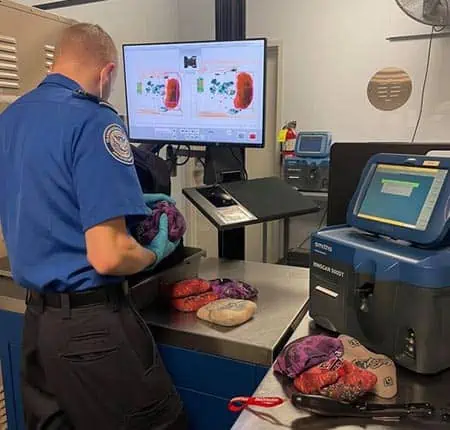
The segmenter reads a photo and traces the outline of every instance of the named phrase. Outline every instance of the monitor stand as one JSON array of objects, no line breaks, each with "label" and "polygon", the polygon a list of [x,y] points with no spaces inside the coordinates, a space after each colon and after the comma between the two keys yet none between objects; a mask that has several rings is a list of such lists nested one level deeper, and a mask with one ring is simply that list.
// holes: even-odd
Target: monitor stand
[{"label": "monitor stand", "polygon": [[[205,185],[215,185],[223,183],[245,180],[244,168],[245,166],[245,150],[239,147],[211,147],[206,149],[204,180]],[[245,260],[245,227],[218,232],[218,241],[219,247],[218,252],[219,258],[234,260]]]},{"label": "monitor stand", "polygon": [[221,183],[238,181],[245,179],[244,168],[245,164],[244,150],[239,147],[227,146],[225,147],[215,147],[207,148],[205,152],[205,160],[204,183],[206,185],[211,185]]},{"label": "monitor stand", "polygon": [[[217,207],[219,207],[213,202],[217,202],[217,193],[214,193],[213,187],[226,183],[244,181],[246,180],[245,159],[245,149],[238,146],[233,146],[212,147],[207,147],[205,151],[178,149],[175,151],[169,146],[167,154],[167,158],[172,161],[172,175],[176,174],[176,165],[175,161],[177,156],[201,158],[205,158],[204,169],[204,177],[203,184],[212,186],[203,192],[211,193],[203,196]],[[245,260],[245,228],[241,227],[235,229],[218,232],[218,240],[219,246],[218,253],[219,257],[232,260]],[[229,202],[223,202],[222,205],[227,205]]]}]

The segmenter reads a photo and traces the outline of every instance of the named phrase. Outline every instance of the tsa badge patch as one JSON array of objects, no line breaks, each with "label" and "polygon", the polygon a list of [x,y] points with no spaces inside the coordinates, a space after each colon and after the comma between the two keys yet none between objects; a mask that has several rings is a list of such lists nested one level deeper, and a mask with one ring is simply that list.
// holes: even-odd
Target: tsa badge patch
[{"label": "tsa badge patch", "polygon": [[134,159],[133,154],[127,137],[122,127],[116,124],[112,124],[105,128],[103,138],[104,136],[104,143],[110,155],[120,162],[127,165],[131,165],[134,163]]}]

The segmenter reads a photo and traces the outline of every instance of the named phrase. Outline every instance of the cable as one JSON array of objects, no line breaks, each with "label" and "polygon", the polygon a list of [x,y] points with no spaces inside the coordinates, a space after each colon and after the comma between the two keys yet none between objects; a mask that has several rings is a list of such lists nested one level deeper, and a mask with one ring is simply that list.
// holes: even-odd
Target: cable
[{"label": "cable", "polygon": [[[319,223],[317,230],[318,230],[322,227],[324,222],[327,215],[327,209],[325,209],[324,213]],[[297,248],[302,248],[302,247],[311,237],[313,233],[310,233]]]},{"label": "cable", "polygon": [[234,148],[230,146],[229,147],[230,151],[232,155],[239,163],[241,168],[241,172],[243,173],[245,181],[246,180],[248,180],[248,173],[246,169],[244,160],[243,160],[236,155],[233,150]]},{"label": "cable", "polygon": [[167,144],[165,143],[160,143],[156,144],[152,147],[151,152],[152,152],[157,155],[159,155],[160,150]]},{"label": "cable", "polygon": [[424,104],[425,93],[428,77],[431,59],[432,45],[435,28],[433,25],[430,35],[428,49],[426,67],[424,79],[421,94],[420,107],[416,125],[412,136],[411,143],[415,142],[416,137],[421,121],[423,112]]},{"label": "cable", "polygon": [[203,167],[204,170],[206,168],[206,164],[205,161],[203,161],[199,156],[197,159]]},{"label": "cable", "polygon": [[189,161],[191,157],[191,149],[189,145],[183,144],[185,145],[178,145],[175,151],[175,160],[177,160],[179,151],[180,151],[182,146],[186,147],[187,149],[187,154],[185,160],[184,159],[181,163],[175,162],[175,165],[179,167],[182,166],[186,165]]}]

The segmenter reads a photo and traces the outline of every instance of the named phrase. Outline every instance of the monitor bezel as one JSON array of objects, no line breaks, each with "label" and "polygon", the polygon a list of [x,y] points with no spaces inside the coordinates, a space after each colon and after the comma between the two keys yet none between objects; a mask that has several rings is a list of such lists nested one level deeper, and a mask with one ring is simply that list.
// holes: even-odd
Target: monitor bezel
[{"label": "monitor bezel", "polygon": [[[122,44],[122,64],[124,76],[124,84],[126,115],[126,122],[129,141],[133,143],[175,145],[212,147],[235,147],[261,149],[265,147],[266,141],[266,113],[267,59],[268,55],[267,42],[267,38],[246,38],[246,39],[223,41],[214,40],[194,41],[161,42],[129,43]],[[259,41],[263,42],[263,81],[262,100],[263,104],[262,115],[262,139],[261,143],[255,144],[244,142],[223,142],[195,141],[155,139],[138,139],[130,137],[130,121],[128,113],[128,100],[126,75],[125,54],[125,49],[128,47],[153,46],[178,45],[221,44],[226,43],[247,42],[249,41]]]},{"label": "monitor bezel", "polygon": [[[330,136],[328,133],[312,132],[303,132],[299,133],[296,144],[295,152],[297,156],[306,157],[313,157],[317,158],[327,156],[329,151],[327,147],[330,140]],[[303,151],[299,149],[301,142],[301,138],[310,136],[322,138],[321,142],[320,151]]]},{"label": "monitor bezel", "polygon": [[[449,195],[450,191],[450,159],[446,159],[437,157],[428,157],[421,155],[387,154],[377,154],[369,160],[363,172],[357,189],[349,205],[347,213],[347,222],[349,225],[365,231],[390,237],[397,240],[402,240],[425,246],[431,246],[439,244],[448,233],[447,219],[445,217],[448,199],[440,197],[436,203],[425,231],[371,220],[357,216],[361,206],[376,170],[377,165],[382,164],[398,165],[408,167],[416,167],[440,169],[447,170],[447,174],[443,185],[441,189],[441,196]],[[423,162],[427,163],[434,160],[440,165],[424,165]]]}]

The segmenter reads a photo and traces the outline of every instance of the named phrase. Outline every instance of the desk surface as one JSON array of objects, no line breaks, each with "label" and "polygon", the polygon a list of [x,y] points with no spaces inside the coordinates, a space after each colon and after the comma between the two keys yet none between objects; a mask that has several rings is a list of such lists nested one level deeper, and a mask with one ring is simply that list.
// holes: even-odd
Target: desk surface
[{"label": "desk surface", "polygon": [[189,199],[204,216],[220,230],[243,227],[249,225],[318,212],[320,209],[316,203],[310,198],[297,191],[284,181],[276,177],[271,177],[267,178],[255,179],[245,181],[220,184],[220,186],[230,194],[236,201],[256,217],[256,220],[229,225],[225,224],[217,214],[215,206],[199,193],[196,188],[188,188],[183,190],[184,195]]},{"label": "desk surface", "polygon": [[[380,422],[367,420],[340,418],[323,418],[316,416],[312,416],[307,413],[297,409],[289,403],[274,409],[256,409],[244,411],[231,430],[271,430],[280,429],[339,430],[419,430],[450,429],[450,424],[443,424],[436,422],[415,422],[411,421],[395,422]],[[397,397],[386,402],[396,403],[431,402],[438,410],[445,407],[450,407],[450,370],[436,376],[429,376],[417,375],[405,369],[399,368],[397,370],[399,391]],[[255,393],[256,396],[277,396],[286,397],[287,394],[271,368]],[[290,341],[308,335],[320,333],[320,331],[307,315],[296,329]],[[239,393],[239,395],[250,395],[253,393]]]}]

